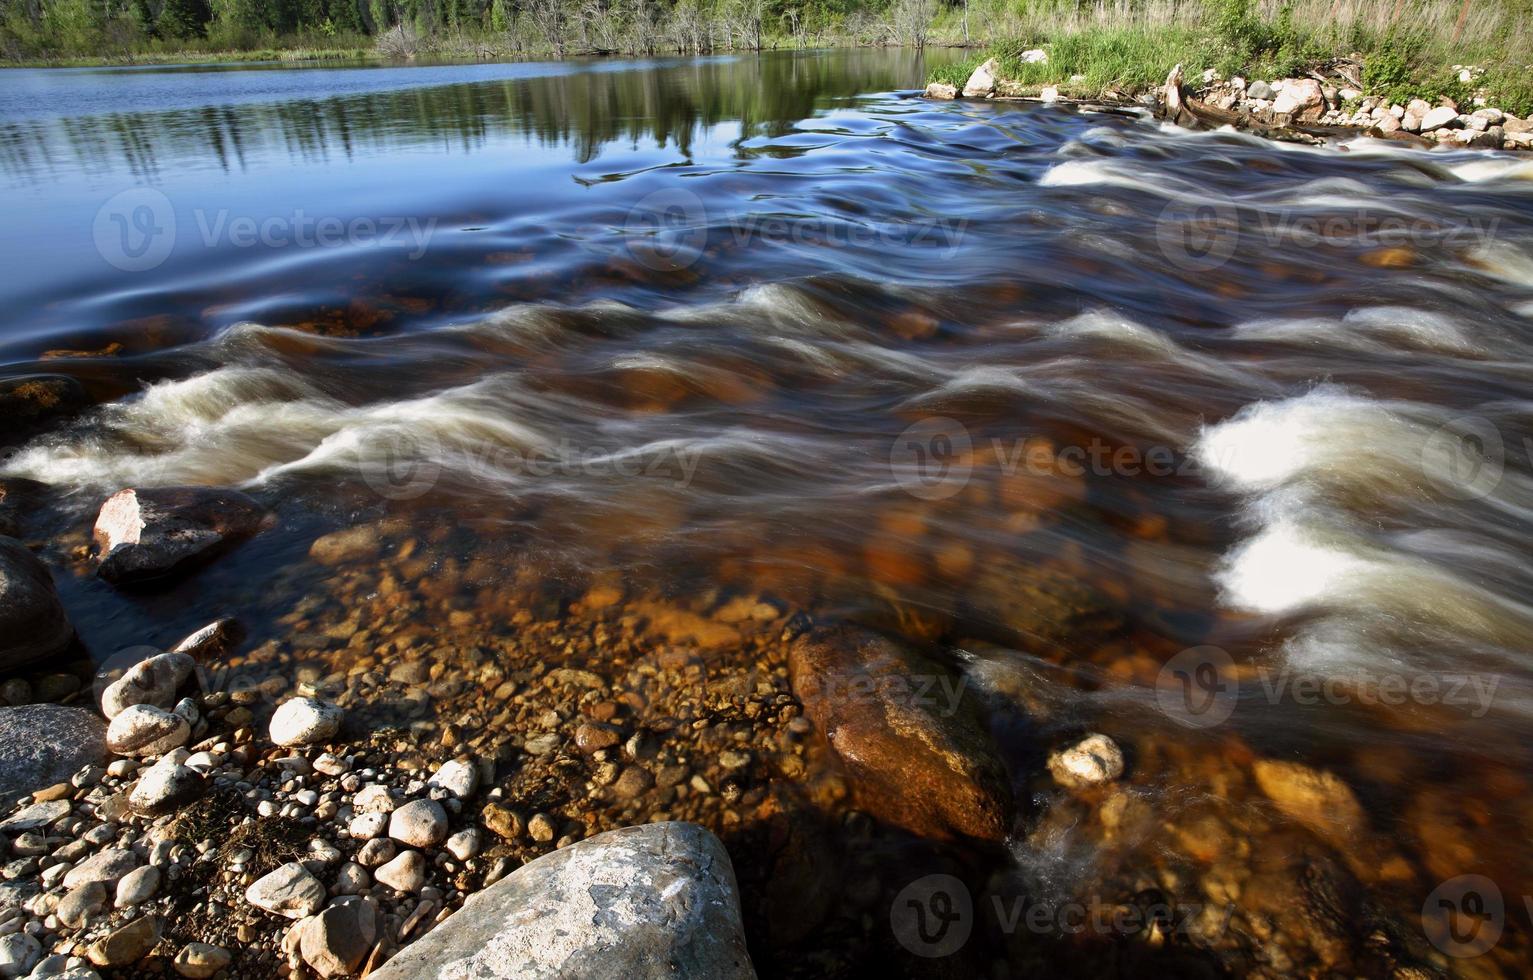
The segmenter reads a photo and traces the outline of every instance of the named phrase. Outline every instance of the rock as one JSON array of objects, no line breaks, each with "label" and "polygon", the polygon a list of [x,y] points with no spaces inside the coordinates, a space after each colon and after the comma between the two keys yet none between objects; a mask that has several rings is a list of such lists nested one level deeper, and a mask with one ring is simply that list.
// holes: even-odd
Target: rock
[{"label": "rock", "polygon": [[299,943],[300,953],[305,962],[321,977],[330,978],[355,973],[376,942],[378,935],[377,909],[370,901],[355,900],[336,904],[303,922]]},{"label": "rock", "polygon": [[337,874],[334,892],[339,895],[355,895],[360,894],[370,887],[372,882],[371,876],[363,865],[356,862],[349,861],[342,865]]},{"label": "rock", "polygon": [[517,841],[525,831],[525,822],[523,816],[516,811],[492,802],[481,811],[481,820],[485,827],[502,839],[508,841]]},{"label": "rock", "polygon": [[1319,119],[1325,109],[1325,99],[1320,83],[1313,79],[1283,79],[1272,106],[1273,113],[1292,115],[1297,121],[1312,122]]},{"label": "rock", "polygon": [[41,660],[57,657],[70,645],[75,632],[66,617],[48,568],[23,544],[10,537],[0,537],[0,672],[14,671]]},{"label": "rock", "polygon": [[398,851],[396,844],[391,839],[379,837],[368,841],[357,853],[357,860],[366,867],[377,867],[393,859]]},{"label": "rock", "polygon": [[618,730],[608,725],[592,722],[586,722],[578,726],[575,733],[575,745],[582,752],[588,754],[615,746],[622,739]]},{"label": "rock", "polygon": [[1376,121],[1373,128],[1381,135],[1386,135],[1401,130],[1401,122],[1391,114],[1385,113]]},{"label": "rock", "polygon": [[1185,124],[1194,121],[1184,117],[1185,111],[1182,92],[1183,78],[1182,64],[1176,64],[1169,73],[1163,87],[1162,95],[1164,104],[1165,117],[1179,124]]},{"label": "rock", "polygon": [[87,406],[90,400],[83,385],[71,376],[56,374],[32,374],[0,380],[0,447],[17,444],[39,431]]},{"label": "rock", "polygon": [[455,858],[460,861],[466,861],[479,854],[483,847],[483,837],[478,828],[469,828],[452,835],[445,843],[445,849]]},{"label": "rock", "polygon": [[513,978],[531,980],[577,977],[589,980],[753,980],[740,917],[738,891],[728,855],[716,837],[693,823],[662,822],[610,831],[540,857],[468,900],[465,907],[371,975],[376,980],[414,980],[421,977]]},{"label": "rock", "polygon": [[1053,86],[1044,86],[1040,92],[1040,100],[1044,102],[1053,102],[1058,101],[1060,97],[1060,93],[1057,87]]},{"label": "rock", "polygon": [[1402,128],[1410,132],[1420,132],[1423,128],[1422,121],[1432,110],[1432,105],[1420,99],[1413,99],[1408,102],[1401,120]]},{"label": "rock", "polygon": [[1504,146],[1510,149],[1533,149],[1533,132],[1525,131],[1519,132],[1503,131]]},{"label": "rock", "polygon": [[1085,788],[1104,784],[1120,778],[1124,770],[1124,760],[1121,750],[1110,737],[1093,732],[1073,744],[1052,753],[1047,763],[1050,772],[1057,783],[1068,788]]},{"label": "rock", "polygon": [[1024,51],[1018,56],[1020,62],[1025,64],[1040,63],[1047,63],[1048,57],[1046,50],[1041,49],[1031,49]]},{"label": "rock", "polygon": [[0,977],[13,978],[26,976],[41,957],[42,948],[37,939],[25,932],[15,932],[0,938]]},{"label": "rock", "polygon": [[537,813],[528,821],[528,834],[535,842],[546,843],[552,842],[557,836],[558,832],[557,827],[552,817],[545,813]]},{"label": "rock", "polygon": [[46,489],[46,485],[35,481],[18,478],[0,478],[0,536],[11,537],[18,537],[23,521],[23,506],[34,507],[42,494]]},{"label": "rock", "polygon": [[334,565],[376,558],[382,551],[383,540],[379,528],[371,525],[361,525],[327,534],[315,540],[311,546],[309,556],[320,564]]},{"label": "rock", "polygon": [[353,808],[357,813],[368,814],[372,813],[385,814],[391,813],[395,808],[392,792],[388,786],[380,784],[370,784],[363,787],[354,794],[353,801]]},{"label": "rock", "polygon": [[101,708],[108,719],[114,718],[125,709],[134,705],[149,705],[168,710],[176,704],[178,690],[194,672],[196,665],[192,657],[183,653],[159,653],[148,646],[134,649],[148,652],[148,656],[126,670],[121,677],[107,686],[102,695]]},{"label": "rock", "polygon": [[229,966],[232,956],[229,952],[219,947],[205,943],[193,942],[182,948],[177,954],[173,962],[173,968],[178,975],[193,980],[207,980]]},{"label": "rock", "polygon": [[348,835],[355,839],[367,841],[377,838],[384,833],[388,823],[388,815],[384,813],[362,813],[353,817],[347,827]]},{"label": "rock", "polygon": [[965,98],[988,98],[995,92],[999,67],[996,59],[992,58],[985,61],[972,72],[963,89],[962,93]]},{"label": "rock", "polygon": [[1344,849],[1368,825],[1363,808],[1346,782],[1329,771],[1318,771],[1296,763],[1264,759],[1255,761],[1253,771],[1257,784],[1285,816],[1327,841]]},{"label": "rock", "polygon": [[298,697],[285,702],[278,707],[271,720],[269,729],[271,738],[275,744],[285,747],[312,745],[327,742],[338,734],[344,718],[344,712],[338,705],[306,697]]},{"label": "rock", "polygon": [[88,709],[48,704],[0,708],[0,769],[0,799],[9,799],[67,779],[88,765],[103,763],[106,758],[105,723]]},{"label": "rock", "polygon": [[1419,128],[1423,132],[1431,132],[1443,128],[1456,128],[1460,126],[1459,115],[1456,109],[1446,106],[1439,106],[1431,109],[1422,116]]},{"label": "rock", "polygon": [[326,893],[325,886],[299,862],[288,862],[251,884],[245,893],[246,901],[267,912],[296,920],[312,915],[324,904]]},{"label": "rock", "polygon": [[1267,81],[1257,80],[1251,82],[1246,90],[1246,95],[1251,99],[1267,101],[1274,101],[1277,97],[1277,92]]},{"label": "rock", "polygon": [[156,917],[146,916],[135,920],[111,933],[91,946],[87,955],[95,966],[120,968],[129,966],[137,962],[150,952],[160,939],[160,922]]},{"label": "rock", "polygon": [[389,824],[389,837],[410,847],[423,848],[433,847],[446,838],[448,829],[448,818],[441,805],[432,800],[418,800],[406,804],[392,812]]},{"label": "rock", "polygon": [[67,799],[34,803],[0,822],[0,833],[16,833],[40,828],[52,823],[68,815],[71,811],[71,804]]},{"label": "rock", "polygon": [[103,504],[93,530],[101,558],[97,573],[112,584],[131,585],[174,576],[210,559],[233,544],[265,529],[272,522],[269,514],[251,498],[236,491],[202,486],[121,490]]},{"label": "rock", "polygon": [[115,848],[101,851],[72,868],[64,876],[62,883],[66,889],[72,889],[91,882],[100,882],[106,885],[115,885],[119,880],[139,866],[138,857],[130,850]]},{"label": "rock", "polygon": [[224,617],[198,630],[177,643],[170,652],[189,655],[197,660],[207,660],[217,658],[232,652],[245,637],[244,625],[232,617]]},{"label": "rock", "polygon": [[128,802],[134,812],[148,816],[158,816],[173,812],[200,798],[206,792],[206,780],[200,772],[185,765],[165,765],[163,759],[142,776],[129,795]]},{"label": "rock", "polygon": [[140,905],[152,898],[158,890],[160,883],[160,870],[150,864],[130,872],[119,881],[116,888],[114,900],[115,907],[121,909]]},{"label": "rock", "polygon": [[89,918],[103,911],[106,907],[108,896],[107,888],[102,882],[92,881],[68,891],[60,901],[54,912],[64,924],[74,929],[81,929]]},{"label": "rock", "polygon": [[959,89],[951,83],[933,82],[927,86],[925,93],[926,97],[938,100],[952,100],[957,98],[959,94]]},{"label": "rock", "polygon": [[974,697],[964,697],[964,686],[957,674],[878,634],[847,628],[817,631],[800,638],[790,651],[789,666],[793,690],[852,776],[859,803],[872,814],[922,836],[1002,841],[1010,829],[1011,795],[1007,778],[982,721]]},{"label": "rock", "polygon": [[135,705],[126,708],[113,718],[107,729],[106,744],[110,751],[120,755],[149,756],[162,754],[185,744],[190,736],[190,727],[185,718],[159,708],[147,705]]},{"label": "rock", "polygon": [[439,770],[428,782],[429,786],[441,788],[459,799],[465,800],[472,797],[478,786],[479,780],[479,768],[470,762],[459,760],[453,760],[443,764]]},{"label": "rock", "polygon": [[1533,118],[1523,119],[1509,115],[1504,115],[1502,122],[1503,129],[1507,134],[1518,133],[1525,133],[1533,131]]},{"label": "rock", "polygon": [[412,893],[418,891],[426,882],[427,870],[425,859],[418,851],[406,850],[397,855],[394,859],[379,867],[374,872],[375,880],[401,893]]}]

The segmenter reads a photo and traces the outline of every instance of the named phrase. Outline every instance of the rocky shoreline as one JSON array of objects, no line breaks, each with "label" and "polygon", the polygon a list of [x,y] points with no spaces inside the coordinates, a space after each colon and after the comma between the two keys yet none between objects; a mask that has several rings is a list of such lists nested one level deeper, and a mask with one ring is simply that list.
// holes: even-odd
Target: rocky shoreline
[{"label": "rocky shoreline", "polygon": [[[1179,65],[1172,69],[1162,89],[1133,98],[1126,95],[1087,101],[1082,105],[1135,106],[1187,128],[1237,130],[1286,141],[1319,144],[1343,134],[1357,134],[1424,147],[1533,150],[1533,118],[1521,118],[1476,98],[1473,106],[1461,106],[1446,97],[1434,103],[1417,97],[1401,103],[1362,93],[1355,71],[1349,76],[1336,65],[1329,77],[1317,71],[1306,77],[1261,80],[1232,77],[1225,80],[1212,71],[1205,72],[1197,84],[1188,84]],[[1066,102],[1057,86],[1028,87],[1003,79],[999,63],[991,58],[975,69],[962,89],[949,83],[933,82],[925,90],[926,97],[937,100],[967,99]],[[1472,80],[1473,68],[1461,69],[1466,82]],[[1047,57],[1041,50],[1028,53]]]},{"label": "rocky shoreline", "polygon": [[[917,976],[932,964],[917,927],[897,914],[924,881],[956,881],[984,909],[1055,902],[1085,888],[1123,925],[1085,945],[1055,924],[1020,931],[991,916],[965,946],[941,953],[943,976],[989,975],[1019,969],[1085,974],[1132,962],[1139,970],[1284,976],[1303,968],[1398,976],[1423,976],[1446,961],[1374,895],[1411,896],[1415,861],[1458,830],[1437,788],[1411,814],[1425,847],[1416,852],[1374,834],[1358,789],[1329,769],[1258,755],[1233,736],[1225,748],[1156,735],[1144,718],[1087,713],[1032,677],[1009,647],[929,645],[830,618],[770,595],[707,589],[678,597],[610,578],[552,579],[512,548],[504,562],[427,555],[443,538],[433,524],[389,517],[336,527],[307,539],[306,563],[327,570],[330,584],[263,631],[228,614],[172,644],[132,647],[99,663],[82,658],[50,579],[65,568],[123,590],[207,572],[247,542],[286,531],[263,503],[223,489],[123,490],[99,507],[95,549],[54,540],[0,541],[5,610],[31,609],[43,632],[3,634],[0,739],[35,750],[0,770],[7,802],[0,814],[0,977],[131,977],[550,976],[570,956],[609,977],[857,977],[872,967]],[[1123,621],[1083,590],[1007,610],[1018,637],[1053,635],[1066,624],[1099,646],[1075,660],[1151,684],[1160,661],[1128,643]],[[1064,844],[1095,856],[1063,883],[1044,872]],[[1198,802],[1158,812],[1168,784]],[[1058,647],[1039,648],[1035,669],[1063,666]],[[1013,569],[1009,589],[1022,596],[1027,570]],[[610,916],[580,914],[598,894]],[[42,653],[24,634],[62,645]]]}]

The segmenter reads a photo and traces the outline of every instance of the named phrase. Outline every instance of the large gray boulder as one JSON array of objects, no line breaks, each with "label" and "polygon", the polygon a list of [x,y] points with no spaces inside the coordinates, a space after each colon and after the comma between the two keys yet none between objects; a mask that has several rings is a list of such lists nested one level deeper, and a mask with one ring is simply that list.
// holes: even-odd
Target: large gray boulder
[{"label": "large gray boulder", "polygon": [[706,829],[689,822],[666,822],[613,830],[541,857],[470,899],[462,910],[372,974],[375,980],[458,980],[498,978],[533,980],[576,977],[589,980],[752,980],[756,977],[745,946],[733,869],[722,843]]},{"label": "large gray boulder", "polygon": [[66,781],[85,765],[104,763],[106,756],[104,739],[105,723],[94,712],[81,708],[47,704],[0,708],[0,800],[6,800]]},{"label": "large gray boulder", "polygon": [[228,547],[267,528],[273,519],[256,501],[237,491],[202,486],[120,490],[103,504],[93,530],[100,554],[99,576],[113,584],[128,585],[170,577],[209,560]]},{"label": "large gray boulder", "polygon": [[0,672],[9,672],[57,655],[67,647],[73,638],[73,630],[67,619],[48,568],[23,544],[12,538],[0,537]]}]

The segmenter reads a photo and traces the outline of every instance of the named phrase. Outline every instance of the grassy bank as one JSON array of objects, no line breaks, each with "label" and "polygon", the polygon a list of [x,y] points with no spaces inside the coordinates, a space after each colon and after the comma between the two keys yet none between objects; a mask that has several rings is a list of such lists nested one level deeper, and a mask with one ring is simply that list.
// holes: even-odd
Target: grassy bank
[{"label": "grassy bank", "polygon": [[[931,79],[962,85],[975,66],[992,56],[1000,62],[1002,78],[1028,86],[1057,85],[1066,94],[1092,98],[1112,92],[1134,94],[1162,84],[1171,66],[1182,63],[1186,77],[1195,83],[1207,69],[1257,80],[1290,77],[1344,58],[1361,62],[1360,82],[1365,93],[1394,99],[1451,97],[1463,103],[1483,89],[1490,104],[1521,115],[1533,112],[1533,18],[1516,7],[1497,5],[1469,8],[1458,2],[1426,2],[1406,8],[1399,0],[1298,0],[1280,5],[1239,0],[1211,0],[1205,3],[1102,6],[1078,15],[1042,18],[1017,37],[991,45],[968,60],[939,68]],[[1039,47],[1048,52],[1047,63],[1025,63],[1021,53]],[[1471,81],[1460,80],[1461,66],[1474,66]]]}]

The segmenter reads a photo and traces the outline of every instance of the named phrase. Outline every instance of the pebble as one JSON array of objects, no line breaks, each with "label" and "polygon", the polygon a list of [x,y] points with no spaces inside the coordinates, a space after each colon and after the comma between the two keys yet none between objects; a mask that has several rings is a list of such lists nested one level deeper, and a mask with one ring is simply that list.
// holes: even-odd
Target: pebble
[{"label": "pebble", "polygon": [[132,851],[123,849],[108,849],[97,854],[71,869],[63,877],[63,886],[67,889],[73,889],[89,882],[101,882],[105,884],[114,884],[138,866],[138,858]]},{"label": "pebble", "polygon": [[1124,773],[1124,759],[1120,748],[1109,736],[1092,732],[1073,744],[1056,751],[1049,756],[1047,764],[1050,772],[1057,783],[1068,788],[1084,788],[1103,784],[1118,779]]},{"label": "pebble", "polygon": [[108,727],[106,739],[108,749],[116,754],[142,756],[159,755],[185,744],[189,738],[191,729],[187,721],[180,716],[151,705],[134,705],[126,708],[113,719]]},{"label": "pebble", "polygon": [[428,848],[437,845],[447,836],[448,818],[441,805],[432,800],[418,800],[406,804],[393,812],[389,824],[389,837],[411,847]]},{"label": "pebble", "polygon": [[334,892],[339,895],[356,895],[365,892],[372,884],[371,876],[363,865],[356,862],[346,862],[340,869],[337,874]]},{"label": "pebble", "polygon": [[92,963],[100,967],[126,967],[141,960],[158,942],[160,937],[160,924],[158,918],[146,916],[135,920],[110,933],[90,947],[87,955]]},{"label": "pebble", "polygon": [[392,860],[375,870],[374,876],[377,881],[399,892],[412,893],[420,889],[425,882],[427,870],[425,859],[418,851],[408,850],[401,853]]},{"label": "pebble", "polygon": [[78,929],[84,926],[90,918],[105,909],[108,896],[107,888],[102,882],[92,881],[71,890],[60,900],[55,912],[60,921],[71,928]]},{"label": "pebble", "polygon": [[446,850],[460,861],[466,861],[479,854],[483,846],[483,836],[478,828],[470,828],[452,835],[445,843]]},{"label": "pebble", "polygon": [[377,867],[393,859],[399,850],[393,840],[379,837],[368,841],[357,853],[357,860],[366,867]]},{"label": "pebble", "polygon": [[396,807],[389,787],[379,784],[369,784],[357,791],[353,799],[353,809],[359,813],[367,813],[388,814]]},{"label": "pebble", "polygon": [[173,967],[178,975],[195,980],[207,980],[229,965],[233,957],[228,951],[216,946],[195,941],[182,948],[177,954],[173,962]]},{"label": "pebble", "polygon": [[0,939],[0,977],[12,978],[26,976],[41,957],[42,948],[38,940],[26,933],[14,933]]},{"label": "pebble", "polygon": [[107,686],[102,695],[101,711],[109,719],[113,719],[125,709],[135,705],[149,705],[167,710],[176,703],[176,692],[193,673],[196,665],[193,658],[183,653],[158,653],[147,647],[134,649],[150,652],[149,656],[130,667],[120,678]]},{"label": "pebble", "polygon": [[299,927],[299,949],[304,962],[323,978],[339,977],[355,973],[376,942],[378,930],[377,908],[368,900],[352,900],[339,903],[304,921]]},{"label": "pebble", "polygon": [[200,798],[206,790],[206,779],[195,769],[182,764],[165,765],[167,759],[156,765],[142,776],[128,797],[129,805],[135,812],[149,816],[157,816],[170,813]]},{"label": "pebble", "polygon": [[457,798],[466,800],[472,796],[478,787],[479,779],[479,768],[472,763],[462,760],[453,760],[443,764],[427,785],[445,790]]},{"label": "pebble", "polygon": [[528,832],[534,841],[545,843],[553,840],[557,835],[557,828],[553,820],[548,814],[540,813],[534,815],[528,823]]},{"label": "pebble", "polygon": [[114,903],[119,909],[140,905],[152,898],[159,889],[161,875],[159,869],[151,865],[138,868],[124,876],[117,884]]},{"label": "pebble", "polygon": [[481,813],[481,820],[488,829],[504,840],[515,841],[521,837],[525,829],[524,819],[517,811],[495,804],[488,804]]},{"label": "pebble", "polygon": [[369,840],[379,837],[384,831],[388,823],[388,815],[381,813],[365,813],[355,817],[349,821],[347,829],[350,836],[355,839],[364,840]]},{"label": "pebble", "polygon": [[298,697],[285,702],[278,707],[271,720],[269,730],[270,737],[275,744],[285,747],[319,744],[330,740],[337,735],[344,719],[344,711],[338,705],[308,697]]},{"label": "pebble", "polygon": [[300,919],[312,914],[322,906],[326,898],[325,886],[299,862],[288,862],[251,884],[245,893],[246,901],[262,910],[292,919]]}]

